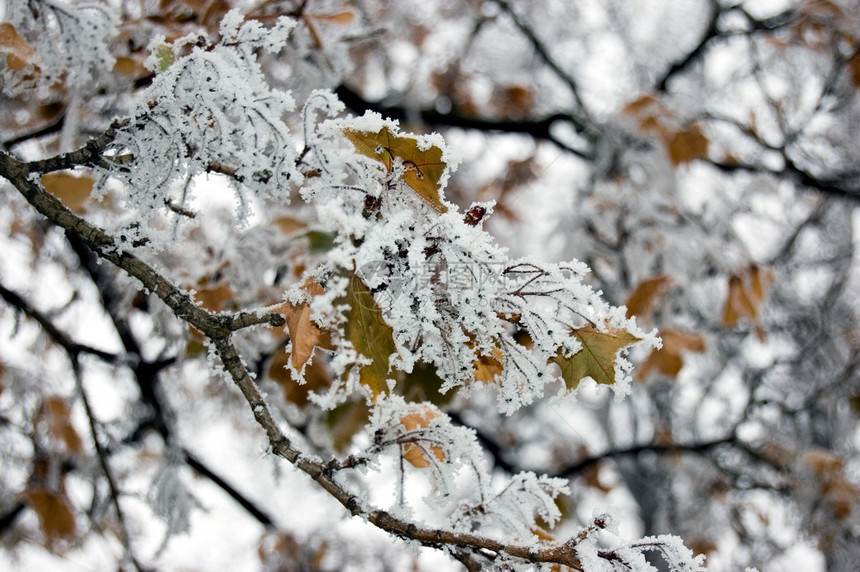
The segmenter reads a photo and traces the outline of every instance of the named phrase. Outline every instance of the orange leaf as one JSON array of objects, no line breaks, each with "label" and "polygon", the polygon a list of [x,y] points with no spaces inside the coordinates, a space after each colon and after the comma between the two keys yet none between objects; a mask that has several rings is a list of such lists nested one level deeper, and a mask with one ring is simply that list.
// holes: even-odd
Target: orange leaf
[{"label": "orange leaf", "polygon": [[382,163],[389,172],[393,169],[395,156],[403,161],[404,169],[403,180],[408,185],[437,212],[441,214],[447,211],[447,206],[443,203],[440,195],[441,187],[440,181],[447,165],[442,160],[442,150],[434,145],[428,149],[419,149],[417,138],[393,134],[387,126],[375,133],[369,133],[346,127],[343,131],[345,135],[353,144],[357,152]]},{"label": "orange leaf", "polygon": [[499,347],[492,347],[492,355],[486,355],[479,353],[476,354],[476,358],[473,362],[476,380],[486,383],[490,383],[498,376],[502,374],[503,370],[503,365],[504,355]]},{"label": "orange leaf", "polygon": [[641,339],[624,330],[607,327],[606,331],[601,331],[591,325],[587,325],[570,333],[580,341],[582,348],[574,355],[566,357],[561,349],[549,361],[557,363],[560,367],[563,380],[569,390],[576,389],[583,378],[590,377],[598,384],[613,384],[615,380],[615,364],[620,350],[640,340]]},{"label": "orange leaf", "polygon": [[708,157],[709,141],[698,125],[695,124],[687,128],[679,131],[666,138],[665,143],[671,163],[676,166],[688,163],[695,159]]},{"label": "orange leaf", "polygon": [[729,279],[728,294],[722,317],[722,323],[726,326],[735,326],[743,316],[755,322],[758,316],[758,308],[764,299],[766,286],[772,281],[772,274],[754,265],[739,275],[732,275]]},{"label": "orange leaf", "polygon": [[85,204],[89,198],[94,185],[94,181],[91,177],[85,176],[76,176],[69,173],[49,173],[41,176],[42,186],[50,193],[57,197],[68,208],[72,211],[78,214],[82,214],[85,210]]},{"label": "orange leaf", "polygon": [[[400,419],[401,424],[405,427],[407,431],[412,431],[428,427],[431,421],[440,415],[434,410],[429,408],[425,408],[421,411],[417,411],[406,415]],[[416,468],[426,468],[431,466],[431,461],[426,455],[426,451],[420,446],[415,443],[407,443],[403,444],[402,457]],[[430,450],[439,462],[445,462],[445,455],[443,450],[438,445],[431,445]]]},{"label": "orange leaf", "polygon": [[74,513],[67,499],[58,493],[42,488],[27,490],[23,495],[25,501],[37,514],[41,528],[46,537],[52,540],[74,536],[76,527]]},{"label": "orange leaf", "polygon": [[662,275],[642,281],[629,296],[625,304],[627,308],[627,317],[631,319],[634,315],[643,319],[649,319],[657,298],[664,294],[667,287],[671,281],[670,275]]},{"label": "orange leaf", "polygon": [[6,64],[9,69],[14,70],[21,70],[25,68],[34,54],[34,50],[20,35],[14,27],[9,22],[5,22],[0,25],[0,52],[6,53]]}]

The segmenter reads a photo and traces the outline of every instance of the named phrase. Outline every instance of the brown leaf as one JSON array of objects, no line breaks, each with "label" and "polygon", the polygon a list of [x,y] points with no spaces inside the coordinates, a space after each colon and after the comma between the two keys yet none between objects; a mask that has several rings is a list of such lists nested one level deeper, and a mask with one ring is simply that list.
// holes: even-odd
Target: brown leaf
[{"label": "brown leaf", "polygon": [[274,219],[272,222],[277,225],[280,231],[285,235],[289,235],[293,233],[307,228],[308,224],[305,222],[290,216],[281,216]]},{"label": "brown leaf", "polygon": [[9,22],[0,23],[0,53],[6,53],[6,64],[9,69],[14,70],[22,70],[27,66],[35,51],[20,35],[16,29]]},{"label": "brown leaf", "polygon": [[856,54],[847,61],[847,67],[850,77],[852,83],[856,89],[860,89],[860,53]]},{"label": "brown leaf", "polygon": [[473,362],[473,366],[476,380],[486,383],[490,383],[498,376],[502,374],[503,370],[503,365],[504,355],[501,349],[497,347],[492,347],[492,355],[485,355],[481,353],[476,353],[476,357]]},{"label": "brown leaf", "polygon": [[442,150],[434,145],[428,149],[419,149],[417,138],[401,135],[394,135],[386,126],[374,134],[346,127],[342,132],[353,144],[357,152],[382,163],[390,172],[393,168],[395,157],[399,157],[403,162],[405,169],[402,180],[436,211],[441,214],[447,211],[447,206],[443,203],[440,195],[441,187],[440,180],[447,166],[442,160]]},{"label": "brown leaf", "polygon": [[563,380],[569,390],[576,389],[583,378],[590,377],[599,384],[613,384],[615,380],[615,363],[620,350],[640,340],[641,339],[624,330],[607,327],[606,331],[602,331],[589,324],[572,332],[571,335],[577,338],[583,346],[574,356],[566,357],[561,349],[549,361],[557,363],[560,367]]},{"label": "brown leaf", "polygon": [[48,431],[54,438],[64,443],[66,450],[72,453],[78,454],[83,452],[83,443],[71,420],[70,410],[65,400],[58,396],[51,396],[43,400],[38,417],[46,423]]},{"label": "brown leaf", "polygon": [[194,296],[197,301],[201,303],[202,307],[211,312],[221,312],[224,308],[227,302],[231,301],[234,297],[234,293],[227,282],[220,282],[220,283],[196,289]]},{"label": "brown leaf", "polygon": [[625,304],[627,308],[627,318],[635,316],[643,320],[649,320],[656,300],[665,293],[667,287],[671,282],[671,277],[668,275],[661,275],[644,280],[637,286],[629,296]]},{"label": "brown leaf", "polygon": [[330,387],[332,380],[331,373],[321,356],[321,348],[316,348],[313,357],[303,373],[305,384],[300,384],[294,380],[287,365],[290,357],[285,348],[281,348],[273,356],[267,371],[268,376],[279,386],[283,392],[285,400],[301,407],[305,407],[310,401],[310,392],[321,393]]},{"label": "brown leaf", "polygon": [[343,11],[338,13],[328,14],[304,14],[305,17],[322,22],[327,22],[329,23],[343,25],[351,23],[355,18],[355,13],[350,11]]},{"label": "brown leaf", "polygon": [[[312,355],[315,347],[320,347],[328,349],[332,348],[330,333],[320,328],[311,318],[312,312],[309,303],[305,302],[296,305],[286,302],[278,306],[277,312],[283,314],[286,320],[286,328],[292,343],[292,352],[291,359],[292,365],[297,371],[301,371]],[[313,278],[309,278],[301,288],[312,297],[324,294],[324,289]]]},{"label": "brown leaf", "polygon": [[687,128],[678,131],[668,136],[664,141],[671,163],[676,166],[688,163],[695,159],[704,158],[708,157],[709,140],[704,134],[699,125],[693,124]]},{"label": "brown leaf", "polygon": [[674,379],[683,367],[683,352],[694,352],[699,353],[705,351],[705,338],[698,334],[681,332],[676,330],[661,330],[660,335],[662,339],[663,347],[652,351],[636,372],[637,380],[644,381],[654,374],[660,374]]},{"label": "brown leaf", "polygon": [[56,492],[42,488],[35,488],[22,493],[24,500],[37,515],[39,520],[40,528],[47,538],[51,540],[74,537],[76,528],[75,517],[71,506],[66,497]]},{"label": "brown leaf", "polygon": [[78,176],[63,172],[59,173],[49,173],[41,176],[41,182],[45,190],[57,197],[66,207],[77,214],[82,214],[85,210],[85,205],[91,194],[94,184],[94,180],[88,176]]},{"label": "brown leaf", "polygon": [[765,297],[765,289],[772,280],[771,273],[755,265],[752,266],[738,275],[729,276],[728,294],[722,317],[722,324],[730,327],[736,325],[744,316],[754,322],[758,319],[758,309]]}]

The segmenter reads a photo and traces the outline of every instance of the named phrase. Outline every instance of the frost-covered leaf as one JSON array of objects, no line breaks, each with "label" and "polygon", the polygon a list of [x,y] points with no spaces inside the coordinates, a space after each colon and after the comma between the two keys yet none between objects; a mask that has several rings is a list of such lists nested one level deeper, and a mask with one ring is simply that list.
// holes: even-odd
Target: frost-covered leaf
[{"label": "frost-covered leaf", "polygon": [[286,328],[290,337],[288,349],[291,365],[295,372],[302,372],[306,364],[313,354],[315,347],[331,348],[331,340],[330,333],[320,328],[312,318],[312,312],[309,301],[314,297],[325,293],[324,289],[312,278],[308,278],[301,288],[307,298],[299,302],[286,302],[278,307],[278,312],[284,315],[286,320]]},{"label": "frost-covered leaf", "polygon": [[346,339],[352,343],[356,351],[370,361],[359,365],[359,383],[369,390],[374,399],[389,390],[387,380],[391,378],[390,357],[397,352],[392,335],[393,330],[385,321],[379,308],[369,290],[358,275],[353,274],[350,279],[346,299],[350,309],[347,317],[346,330]]},{"label": "frost-covered leaf", "polygon": [[442,159],[443,150],[435,146],[424,147],[417,138],[394,134],[389,127],[385,126],[377,132],[367,132],[347,127],[342,131],[353,144],[357,152],[382,163],[388,171],[393,171],[396,159],[401,159],[403,167],[403,180],[438,213],[445,213],[447,209],[440,196],[441,180],[447,165]]},{"label": "frost-covered leaf", "polygon": [[[431,454],[435,457],[437,461],[444,462],[446,457],[443,450],[439,445],[431,444],[427,447],[420,445],[415,442],[405,442],[402,446],[402,458],[417,468],[425,468],[430,467],[432,462],[428,455]],[[423,429],[429,427],[431,420],[439,416],[438,412],[431,408],[427,407],[423,411],[419,410],[412,411],[400,418],[400,422],[408,432],[413,432],[417,429]]]},{"label": "frost-covered leaf", "polygon": [[571,335],[581,343],[581,349],[572,355],[565,355],[564,350],[560,350],[550,360],[560,365],[562,378],[569,390],[576,389],[580,381],[586,377],[590,377],[599,384],[613,384],[616,380],[616,365],[619,351],[641,340],[641,338],[624,330],[608,327],[600,330],[589,324],[573,331]]}]

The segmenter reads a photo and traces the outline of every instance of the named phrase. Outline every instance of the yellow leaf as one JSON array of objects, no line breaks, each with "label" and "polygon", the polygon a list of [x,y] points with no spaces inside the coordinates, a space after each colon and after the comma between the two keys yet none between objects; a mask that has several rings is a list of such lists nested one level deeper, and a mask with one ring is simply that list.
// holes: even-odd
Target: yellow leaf
[{"label": "yellow leaf", "polygon": [[49,173],[41,176],[42,186],[50,193],[57,197],[64,205],[72,211],[78,214],[82,214],[85,209],[85,204],[89,198],[94,185],[94,181],[91,177],[85,176],[77,176],[67,173]]},{"label": "yellow leaf", "polygon": [[52,540],[60,538],[68,538],[74,536],[76,527],[74,514],[68,500],[63,496],[56,492],[41,488],[27,490],[23,495],[25,501],[37,514],[41,528],[46,537]]},{"label": "yellow leaf", "polygon": [[418,148],[418,140],[414,137],[394,135],[386,126],[374,134],[350,128],[343,129],[345,135],[353,144],[357,152],[370,158],[381,162],[390,172],[393,168],[395,156],[402,160],[405,169],[403,180],[439,214],[446,212],[448,208],[442,202],[440,195],[441,186],[440,181],[447,165],[442,160],[442,150],[435,146],[422,150]]},{"label": "yellow leaf", "polygon": [[577,388],[580,381],[586,377],[590,377],[599,384],[613,384],[615,380],[615,363],[620,350],[640,340],[638,337],[624,330],[607,327],[606,331],[601,331],[589,324],[572,332],[572,335],[580,341],[582,347],[574,356],[566,357],[561,349],[549,361],[557,363],[561,369],[561,375],[568,389],[572,390]]},{"label": "yellow leaf", "polygon": [[[439,415],[436,411],[428,407],[426,407],[421,410],[406,415],[400,419],[401,424],[405,427],[407,431],[413,431],[424,428],[429,427],[430,422]],[[432,462],[427,456],[425,449],[413,442],[408,442],[403,444],[402,454],[402,458],[417,468],[426,468],[431,466]],[[439,462],[445,462],[445,455],[443,450],[437,445],[430,445],[430,450]]]},{"label": "yellow leaf", "polygon": [[21,70],[26,67],[34,53],[34,49],[23,39],[14,27],[9,22],[5,22],[0,25],[0,52],[6,53],[6,57],[7,67],[12,70]]},{"label": "yellow leaf", "polygon": [[359,382],[369,389],[374,400],[389,389],[386,381],[389,377],[390,357],[396,350],[393,338],[393,330],[383,319],[382,313],[369,290],[357,275],[353,274],[350,280],[346,298],[350,308],[347,318],[346,337],[353,345],[358,353],[372,361],[369,365],[360,365]]}]

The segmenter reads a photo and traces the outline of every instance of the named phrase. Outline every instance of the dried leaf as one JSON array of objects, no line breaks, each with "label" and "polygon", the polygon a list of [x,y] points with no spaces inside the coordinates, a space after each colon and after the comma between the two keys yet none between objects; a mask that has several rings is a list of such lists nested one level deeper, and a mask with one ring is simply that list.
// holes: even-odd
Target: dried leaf
[{"label": "dried leaf", "polygon": [[72,424],[69,407],[64,399],[58,396],[50,396],[42,402],[42,406],[39,413],[39,419],[43,420],[46,424],[49,432],[54,438],[64,443],[66,450],[72,453],[83,453],[83,443],[78,433]]},{"label": "dried leaf", "polygon": [[306,17],[322,22],[326,22],[336,24],[343,25],[351,23],[355,18],[355,13],[350,11],[344,11],[332,14],[305,14]]},{"label": "dried leaf", "polygon": [[76,176],[69,173],[49,173],[41,176],[42,186],[50,193],[59,199],[68,208],[72,211],[78,214],[82,214],[85,210],[85,205],[90,196],[94,185],[94,181],[91,177],[85,176]]},{"label": "dried leaf", "polygon": [[220,282],[220,283],[196,289],[194,296],[197,301],[207,310],[211,312],[221,312],[227,303],[234,298],[234,293],[227,282]]},{"label": "dried leaf", "polygon": [[853,85],[856,89],[860,89],[860,54],[856,54],[847,61],[847,67],[850,77],[851,81]]},{"label": "dried leaf", "polygon": [[27,490],[23,495],[25,501],[38,516],[40,527],[42,531],[49,540],[74,537],[76,528],[75,517],[71,506],[65,496],[53,491],[41,488]]},{"label": "dried leaf", "polygon": [[[407,414],[399,420],[408,432],[429,427],[431,421],[440,415],[434,410],[428,407],[422,410]],[[417,468],[426,468],[432,466],[432,461],[427,456],[426,450],[415,443],[409,442],[403,444],[402,454],[402,458]],[[437,445],[430,445],[430,450],[439,462],[445,462],[445,455],[443,450]]]},{"label": "dried leaf", "polygon": [[6,64],[9,69],[14,70],[22,70],[27,66],[35,51],[20,35],[16,29],[9,22],[0,23],[0,53],[6,53]]},{"label": "dried leaf", "polygon": [[709,140],[702,131],[700,125],[694,124],[687,128],[676,132],[664,140],[671,163],[676,166],[688,163],[695,159],[708,157]]},{"label": "dried leaf", "polygon": [[580,341],[582,347],[574,356],[566,357],[561,349],[549,361],[557,363],[560,367],[563,380],[569,390],[576,389],[583,378],[590,377],[599,384],[613,384],[615,380],[615,363],[620,350],[640,340],[641,339],[624,330],[607,327],[607,331],[601,331],[589,324],[572,332],[572,335]]},{"label": "dried leaf", "polygon": [[331,386],[332,379],[330,371],[319,354],[321,350],[316,347],[313,357],[303,373],[305,384],[300,384],[293,379],[290,371],[287,367],[290,357],[285,348],[281,348],[273,356],[267,371],[268,377],[274,381],[282,389],[285,401],[292,403],[300,407],[305,407],[310,401],[310,392],[321,393]]},{"label": "dried leaf", "polygon": [[490,383],[498,376],[502,374],[503,370],[503,365],[504,355],[499,347],[492,347],[492,355],[485,355],[480,353],[476,353],[476,358],[473,362],[476,380],[486,383]]},{"label": "dried leaf", "polygon": [[446,212],[447,208],[442,202],[440,195],[441,186],[440,181],[447,165],[442,160],[442,150],[435,146],[422,151],[418,147],[418,139],[406,136],[395,136],[386,126],[375,133],[362,132],[348,127],[342,131],[355,147],[356,152],[383,163],[388,171],[392,170],[395,157],[399,157],[403,162],[405,169],[403,180],[439,214]]},{"label": "dried leaf", "polygon": [[670,330],[661,330],[660,334],[662,339],[663,347],[652,351],[640,367],[636,371],[636,380],[643,381],[657,373],[674,379],[683,367],[683,352],[703,352],[705,348],[705,338],[699,334],[689,333],[668,329]]},{"label": "dried leaf", "polygon": [[671,277],[667,274],[643,280],[629,296],[625,304],[627,308],[627,317],[630,318],[634,316],[644,320],[650,319],[651,313],[657,299],[665,293],[667,287],[671,282]]},{"label": "dried leaf", "polygon": [[754,322],[758,319],[758,309],[765,296],[765,289],[772,279],[771,273],[754,265],[741,274],[729,276],[728,294],[722,317],[722,324],[730,327],[737,324],[744,316]]},{"label": "dried leaf", "polygon": [[283,234],[288,235],[298,231],[303,230],[308,226],[306,222],[300,220],[290,216],[281,216],[276,218],[272,221],[279,229]]},{"label": "dried leaf", "polygon": [[[315,347],[332,348],[330,333],[318,327],[311,317],[312,311],[308,303],[293,304],[286,302],[275,310],[286,318],[286,328],[289,334],[292,346],[291,362],[294,369],[301,371],[312,355]],[[317,296],[323,294],[325,290],[311,277],[301,288],[311,296]]]},{"label": "dried leaf", "polygon": [[393,336],[393,329],[383,320],[382,313],[369,290],[357,275],[352,274],[346,298],[350,308],[347,319],[346,329],[346,337],[353,345],[358,353],[371,360],[370,364],[359,366],[359,382],[369,389],[374,400],[381,394],[388,390],[387,380],[390,375],[390,356],[396,352]]}]

